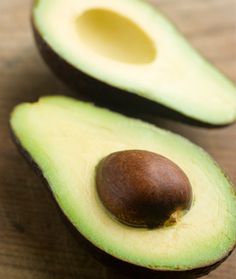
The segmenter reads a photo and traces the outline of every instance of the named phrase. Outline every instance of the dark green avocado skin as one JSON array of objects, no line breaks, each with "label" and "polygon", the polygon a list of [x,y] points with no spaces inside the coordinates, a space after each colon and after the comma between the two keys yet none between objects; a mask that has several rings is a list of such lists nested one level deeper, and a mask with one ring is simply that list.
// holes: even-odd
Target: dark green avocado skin
[{"label": "dark green avocado skin", "polygon": [[84,73],[70,64],[57,54],[47,43],[43,38],[38,30],[33,18],[31,22],[36,45],[44,61],[58,78],[78,93],[78,96],[82,96],[98,105],[107,107],[131,116],[138,113],[143,113],[152,114],[160,117],[174,120],[184,122],[191,125],[207,127],[209,128],[214,127],[214,125],[203,123],[197,120],[192,119],[162,105],[132,93],[127,92],[100,81]]},{"label": "dark green avocado skin", "polygon": [[89,251],[91,255],[100,262],[104,264],[114,273],[120,275],[119,279],[126,276],[129,278],[166,279],[189,279],[198,278],[206,275],[216,268],[222,263],[229,257],[233,250],[233,249],[224,257],[217,262],[213,264],[208,265],[198,268],[190,270],[184,271],[169,271],[155,270],[134,265],[116,258],[106,253],[95,246],[84,237],[73,225],[64,214],[60,207],[58,205],[51,190],[38,165],[34,161],[29,154],[22,146],[13,131],[11,129],[11,135],[14,142],[18,150],[23,156],[29,164],[36,172],[41,178],[47,186],[48,192],[52,198],[52,200],[60,212],[61,218],[77,241],[78,241],[79,247],[83,247],[87,251]]}]

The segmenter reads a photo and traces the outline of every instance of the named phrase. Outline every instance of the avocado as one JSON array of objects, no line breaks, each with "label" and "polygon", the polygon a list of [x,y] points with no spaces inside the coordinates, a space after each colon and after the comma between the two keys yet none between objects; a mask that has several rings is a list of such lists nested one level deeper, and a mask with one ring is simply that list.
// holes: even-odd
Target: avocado
[{"label": "avocado", "polygon": [[[208,124],[221,125],[233,122],[236,118],[236,86],[195,51],[170,22],[154,7],[144,1],[136,0],[113,0],[109,1],[99,0],[84,1],[80,0],[61,1],[55,0],[37,0],[33,8],[32,20],[35,37],[39,49],[44,59],[55,73],[72,87],[81,93],[89,94],[95,100],[103,99],[115,103],[119,102],[131,106],[135,100],[145,98],[191,118]],[[144,106],[148,105],[144,102]]]},{"label": "avocado", "polygon": [[[124,265],[139,270],[175,274],[174,279],[181,274],[199,276],[208,272],[222,262],[232,251],[236,243],[236,198],[235,189],[218,166],[206,152],[183,137],[158,128],[150,124],[118,114],[72,98],[60,96],[42,97],[37,103],[25,103],[17,106],[12,113],[10,122],[12,131],[18,143],[38,167],[47,181],[55,199],[62,211],[79,233],[111,259]],[[164,209],[156,214],[156,220],[151,209],[154,204],[161,205]]]}]

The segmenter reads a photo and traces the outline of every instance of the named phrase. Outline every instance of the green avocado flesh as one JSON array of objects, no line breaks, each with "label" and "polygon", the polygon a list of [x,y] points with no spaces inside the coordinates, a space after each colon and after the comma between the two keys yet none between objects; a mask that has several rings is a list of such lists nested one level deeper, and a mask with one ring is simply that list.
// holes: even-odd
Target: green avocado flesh
[{"label": "green avocado flesh", "polygon": [[58,56],[78,70],[97,80],[109,85],[143,97],[168,107],[196,120],[212,124],[226,124],[232,122],[236,119],[236,89],[235,85],[197,53],[169,21],[155,8],[144,1],[136,0],[92,0],[88,1],[76,0],[37,0],[33,9],[33,25],[41,37]]},{"label": "green avocado flesh", "polygon": [[[213,264],[226,256],[233,248],[236,242],[236,197],[233,187],[216,164],[205,151],[182,137],[138,120],[132,119],[92,105],[66,97],[57,96],[55,97],[43,97],[36,104],[25,103],[17,106],[12,114],[10,123],[14,134],[22,147],[29,154],[39,167],[47,181],[53,194],[61,209],[80,233],[96,246],[113,256],[133,264],[159,270],[189,270]],[[138,149],[155,152],[168,158],[178,165],[188,177],[192,186],[193,196],[193,202],[189,211],[174,225],[152,229],[131,227],[123,224],[111,217],[104,208],[99,199],[95,187],[95,169],[101,159],[115,151]]]}]

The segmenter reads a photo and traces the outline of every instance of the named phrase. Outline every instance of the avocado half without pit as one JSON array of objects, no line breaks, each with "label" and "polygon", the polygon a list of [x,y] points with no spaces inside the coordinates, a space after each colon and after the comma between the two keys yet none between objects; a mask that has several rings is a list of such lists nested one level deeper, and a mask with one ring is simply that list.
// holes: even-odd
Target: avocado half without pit
[{"label": "avocado half without pit", "polygon": [[190,207],[192,198],[192,190],[188,178],[178,166],[166,158],[155,153],[142,150],[127,150],[113,153],[109,155],[98,164],[96,179],[97,190],[100,198],[105,207],[120,221],[133,226],[154,228],[165,223],[170,224],[174,222]]},{"label": "avocado half without pit", "polygon": [[85,93],[93,97],[93,100],[104,100],[115,104],[119,102],[132,105],[140,101],[146,106],[147,99],[193,119],[207,123],[220,125],[232,122],[236,119],[236,87],[232,82],[211,65],[195,50],[191,46],[168,20],[153,6],[144,1],[136,0],[92,0],[88,1],[78,0],[36,0],[33,8],[32,21],[36,42],[43,57],[50,67],[61,79],[81,93]]},{"label": "avocado half without pit", "polygon": [[165,274],[166,278],[190,278],[206,274],[227,258],[236,244],[236,198],[235,189],[219,167],[205,151],[184,138],[141,121],[129,118],[102,108],[66,97],[42,97],[36,104],[25,103],[16,107],[12,114],[10,124],[17,143],[27,156],[36,164],[48,183],[49,187],[62,211],[78,232],[114,262],[119,262],[122,267],[137,271],[143,270],[149,274]]}]

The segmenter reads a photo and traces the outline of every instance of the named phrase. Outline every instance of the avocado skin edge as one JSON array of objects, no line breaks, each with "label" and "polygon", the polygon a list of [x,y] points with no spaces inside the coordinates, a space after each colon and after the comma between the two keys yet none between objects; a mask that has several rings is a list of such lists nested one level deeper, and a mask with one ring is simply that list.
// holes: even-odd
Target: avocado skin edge
[{"label": "avocado skin edge", "polygon": [[54,74],[70,88],[75,91],[78,95],[91,101],[100,106],[104,106],[116,111],[132,116],[138,113],[146,113],[181,122],[196,126],[211,128],[217,127],[228,126],[229,124],[216,125],[200,121],[184,115],[176,111],[158,103],[150,100],[143,97],[115,87],[98,80],[81,71],[63,59],[49,46],[40,33],[32,16],[31,19],[31,23],[36,46],[44,61]]},{"label": "avocado skin edge", "polygon": [[114,257],[108,254],[100,249],[94,245],[83,236],[69,220],[57,203],[48,183],[43,174],[40,168],[32,158],[28,152],[24,149],[14,133],[14,131],[10,128],[11,137],[17,148],[19,152],[26,160],[30,166],[31,166],[47,187],[48,192],[52,198],[54,202],[55,207],[59,210],[61,219],[75,238],[80,246],[86,251],[87,251],[97,260],[106,266],[111,270],[116,273],[127,276],[133,276],[129,278],[166,279],[189,279],[198,278],[206,275],[215,269],[228,258],[236,247],[236,243],[230,252],[218,261],[218,262],[198,268],[190,270],[178,271],[159,270],[155,270],[135,265]]}]

